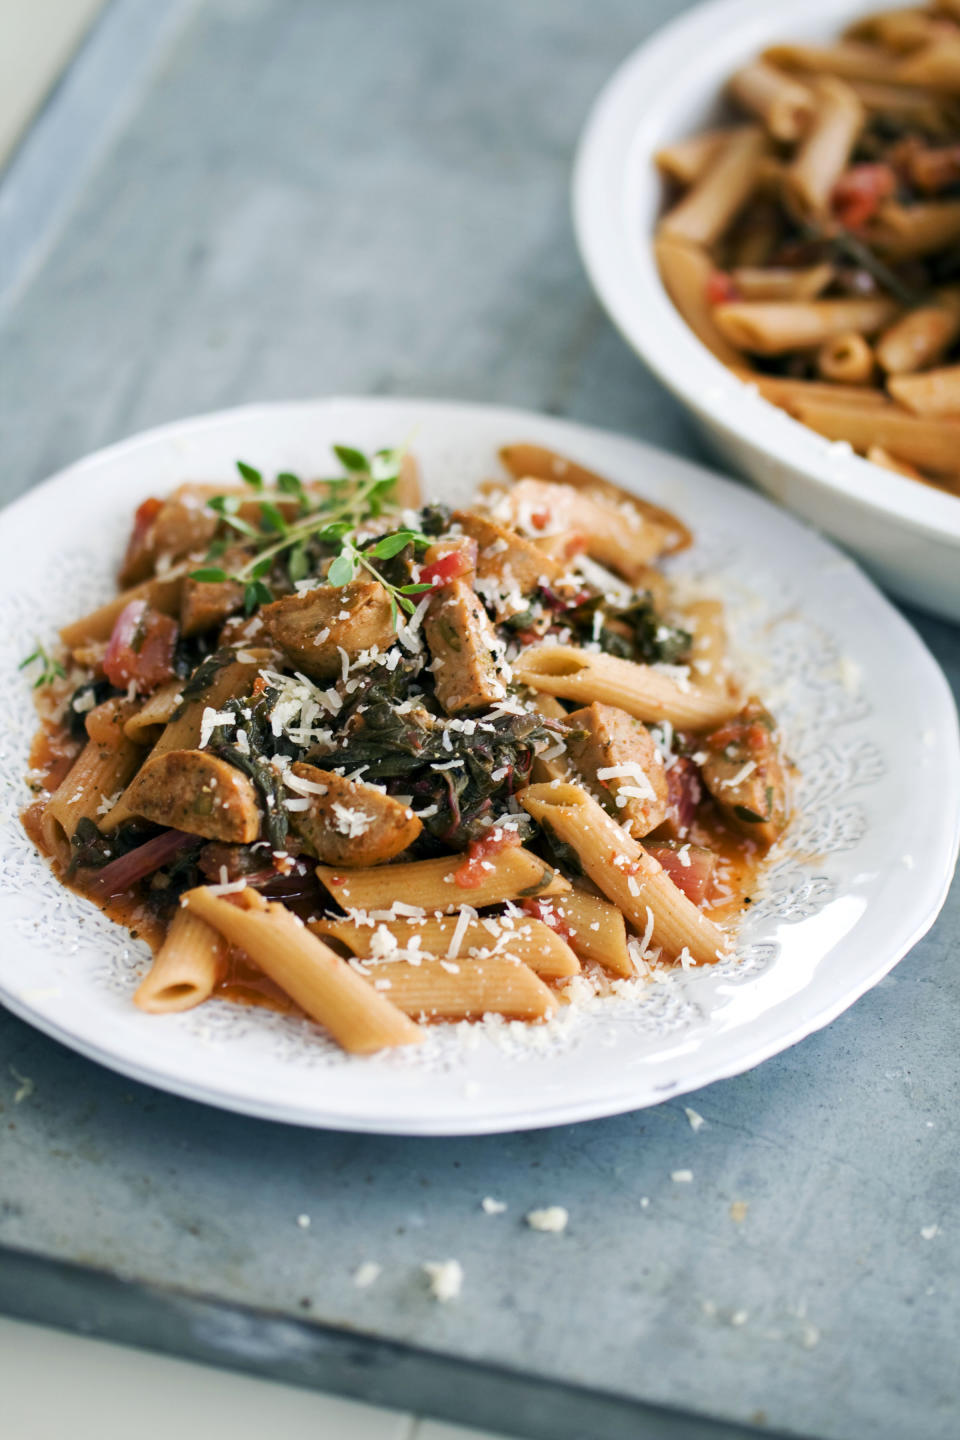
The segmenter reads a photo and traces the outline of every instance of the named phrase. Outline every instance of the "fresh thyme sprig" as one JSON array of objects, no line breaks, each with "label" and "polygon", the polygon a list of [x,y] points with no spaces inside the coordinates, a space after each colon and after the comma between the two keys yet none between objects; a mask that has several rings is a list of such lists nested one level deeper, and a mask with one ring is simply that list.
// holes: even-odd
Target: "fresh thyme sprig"
[{"label": "fresh thyme sprig", "polygon": [[22,670],[35,663],[40,663],[41,667],[40,673],[33,683],[33,690],[53,684],[55,680],[65,678],[65,671],[61,662],[50,655],[42,645],[38,644],[35,650],[19,664],[18,669]]},{"label": "fresh thyme sprig", "polygon": [[[356,528],[364,521],[382,514],[397,481],[404,451],[384,448],[369,457],[350,446],[332,447],[346,473],[326,482],[330,492],[311,509],[311,498],[302,481],[289,471],[277,475],[274,490],[267,492],[261,472],[244,462],[238,462],[238,472],[257,497],[259,528],[238,513],[245,502],[240,495],[214,496],[207,504],[227,527],[255,549],[255,554],[233,573],[209,564],[191,573],[194,580],[213,583],[231,581],[244,585],[244,609],[249,615],[258,605],[272,601],[274,595],[265,580],[279,557],[285,556],[288,576],[293,584],[307,577],[311,568],[306,546],[312,540],[340,546],[328,572],[327,581],[337,586],[351,582],[362,567],[383,586],[389,595],[395,619],[398,609],[412,615],[415,607],[410,597],[430,588],[426,585],[393,586],[370,561],[392,558],[409,544],[430,544],[430,538],[407,528],[384,537],[363,551],[356,546]],[[289,520],[270,495],[279,494],[298,503],[298,514]],[[207,561],[218,559],[226,549],[229,541],[221,536],[214,540],[207,553]]]}]

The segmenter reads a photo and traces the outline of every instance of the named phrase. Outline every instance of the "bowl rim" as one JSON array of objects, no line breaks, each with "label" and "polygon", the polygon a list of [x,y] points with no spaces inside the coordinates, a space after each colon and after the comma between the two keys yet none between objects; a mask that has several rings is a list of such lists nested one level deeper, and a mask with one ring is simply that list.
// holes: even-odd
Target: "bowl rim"
[{"label": "bowl rim", "polygon": [[[658,95],[694,92],[684,75],[689,57],[707,55],[718,44],[735,49],[744,27],[751,30],[750,54],[755,53],[756,28],[768,29],[771,42],[790,27],[766,0],[709,0],[665,25],[624,59],[608,80],[591,107],[578,142],[571,185],[573,225],[581,257],[595,291],[620,333],[658,378],[696,414],[735,441],[747,442],[784,469],[826,492],[838,494],[879,518],[894,518],[915,533],[949,546],[960,546],[960,499],[875,465],[856,455],[845,442],[829,442],[767,401],[729,371],[694,335],[667,295],[654,262],[649,232],[642,220],[640,193],[652,174],[652,154],[667,138],[657,132]],[[797,30],[835,19],[838,25],[858,13],[896,7],[897,0],[807,0]]]}]

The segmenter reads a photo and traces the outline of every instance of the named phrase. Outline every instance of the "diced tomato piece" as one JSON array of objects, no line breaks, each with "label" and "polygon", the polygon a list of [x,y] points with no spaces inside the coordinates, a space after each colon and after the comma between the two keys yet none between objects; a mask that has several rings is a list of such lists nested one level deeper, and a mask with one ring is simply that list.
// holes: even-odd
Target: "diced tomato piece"
[{"label": "diced tomato piece", "polygon": [[569,942],[574,938],[574,930],[559,916],[550,900],[528,898],[523,901],[523,910],[533,918],[541,921],[556,933],[563,939]]},{"label": "diced tomato piece", "polygon": [[740,298],[740,293],[736,284],[731,275],[721,270],[714,270],[708,278],[706,288],[706,297],[709,304],[716,305],[734,302]]},{"label": "diced tomato piece", "polygon": [[488,872],[486,866],[492,856],[506,849],[518,846],[522,843],[516,830],[510,827],[498,826],[492,828],[482,837],[470,843],[467,855],[462,863],[455,871],[453,877],[455,884],[461,888],[472,889],[478,888],[483,882]]},{"label": "diced tomato piece", "polygon": [[477,545],[475,540],[470,539],[468,544],[462,544],[439,555],[421,568],[419,577],[420,582],[440,587],[473,572],[476,566],[477,556]]},{"label": "diced tomato piece", "polygon": [[550,522],[551,517],[549,511],[545,510],[540,510],[530,514],[530,523],[533,528],[540,530],[545,529]]},{"label": "diced tomato piece", "polygon": [[833,187],[831,198],[834,214],[845,228],[856,230],[865,225],[876,213],[883,201],[892,197],[897,190],[897,177],[893,167],[885,163],[865,163],[854,166],[843,174]]},{"label": "diced tomato piece", "polygon": [[152,690],[174,677],[173,659],[180,628],[173,619],[152,609],[145,600],[133,600],[122,610],[115,623],[103,661],[104,673],[112,685],[122,689],[134,681],[141,692]]},{"label": "diced tomato piece", "polygon": [[716,855],[708,848],[687,843],[679,846],[665,842],[648,840],[644,842],[644,848],[660,865],[676,886],[696,904],[700,904],[705,897],[716,863]]}]

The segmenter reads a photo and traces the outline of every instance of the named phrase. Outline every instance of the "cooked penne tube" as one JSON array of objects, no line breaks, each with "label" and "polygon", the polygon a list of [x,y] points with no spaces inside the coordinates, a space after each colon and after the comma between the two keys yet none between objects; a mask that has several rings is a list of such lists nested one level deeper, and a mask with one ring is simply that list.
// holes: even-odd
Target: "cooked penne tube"
[{"label": "cooked penne tube", "polygon": [[181,1012],[192,1008],[209,998],[225,969],[228,948],[221,934],[197,915],[186,909],[178,908],[162,945],[154,957],[151,968],[133,996],[134,1002],[141,1010],[156,1014]]},{"label": "cooked penne tube", "polygon": [[890,408],[892,403],[882,390],[860,387],[846,386],[817,381],[807,381],[766,375],[741,369],[737,371],[738,377],[746,384],[757,390],[765,399],[784,408],[791,409],[796,403],[819,400],[834,404],[846,402],[862,407],[881,408]]},{"label": "cooked penne tube", "polygon": [[360,976],[283,905],[268,902],[249,887],[226,900],[205,886],[185,892],[181,904],[215,928],[229,943],[243,950],[308,1016],[324,1026],[345,1050],[362,1055],[398,1045],[419,1043],[424,1035],[411,1020]]},{"label": "cooked penne tube", "polygon": [[530,786],[519,798],[528,812],[560,841],[573,847],[585,872],[599,889],[612,900],[646,941],[646,948],[656,947],[670,960],[687,957],[695,964],[711,964],[728,950],[724,934],[683,894],[657,862],[611,818],[587,791],[576,785]]},{"label": "cooked penne tube", "polygon": [[732,134],[724,148],[682,199],[670,210],[661,223],[661,233],[675,239],[681,239],[701,245],[711,245],[722,235],[753,192],[757,184],[760,164],[768,143],[761,127],[746,127]]},{"label": "cooked penne tube", "polygon": [[538,903],[538,911],[548,926],[555,925],[568,940],[571,950],[583,960],[594,962],[619,978],[631,978],[636,972],[628,950],[626,928],[623,913],[614,905],[575,886],[569,891]]},{"label": "cooked penne tube", "polygon": [[801,269],[741,266],[732,270],[731,277],[742,299],[748,301],[777,300],[800,300],[815,299],[834,279],[837,269],[832,263],[824,262]]},{"label": "cooked penne tube", "polygon": [[899,77],[900,58],[891,55],[879,46],[850,41],[822,46],[784,43],[771,46],[761,53],[766,61],[789,71],[798,71],[847,79],[859,79],[873,82],[892,81]]},{"label": "cooked penne tube", "polygon": [[359,957],[391,958],[391,945],[394,940],[404,958],[410,959],[410,952],[454,960],[499,955],[523,962],[544,979],[564,978],[579,972],[580,966],[575,952],[562,936],[541,921],[524,914],[472,919],[464,911],[450,916],[431,916],[423,919],[382,921],[373,926],[350,920],[323,920],[309,922],[308,928],[322,937],[338,941]]},{"label": "cooked penne tube", "polygon": [[[316,872],[322,883],[336,901],[351,910],[389,911],[395,900],[425,912],[453,913],[467,903],[478,909],[505,901],[556,894],[569,889],[569,883],[546,863],[518,845],[492,853],[479,871],[464,875],[464,868],[472,863],[466,855],[441,856],[435,859],[405,862],[341,873],[329,866],[316,866]],[[456,876],[459,871],[467,883],[458,883]]]},{"label": "cooked penne tube", "polygon": [[868,233],[870,240],[887,259],[897,262],[928,256],[956,244],[960,237],[960,200],[916,202],[908,207],[889,201],[881,207],[877,220]]},{"label": "cooked penne tube", "polygon": [[66,776],[46,805],[42,820],[42,833],[47,850],[63,864],[68,863],[71,855],[71,840],[81,819],[89,819],[102,827],[102,816],[130,780],[141,761],[143,752],[134,742],[121,738],[119,743],[104,744],[89,740]]},{"label": "cooked penne tube", "polygon": [[654,249],[660,275],[668,295],[693,332],[718,360],[731,367],[743,364],[743,356],[719,330],[713,316],[713,309],[708,300],[708,284],[717,267],[703,248],[659,233],[654,240]]},{"label": "cooked penne tube", "polygon": [[921,86],[955,95],[960,94],[960,36],[946,36],[915,50],[901,61],[896,71],[896,81],[909,85]]},{"label": "cooked penne tube", "polygon": [[689,603],[684,607],[685,625],[693,635],[689,665],[699,687],[705,690],[719,689],[723,694],[729,693],[731,682],[728,642],[722,601],[711,599],[703,599]]},{"label": "cooked penne tube", "polygon": [[392,495],[393,504],[402,509],[417,509],[423,502],[418,461],[410,451],[405,451],[400,462],[397,480]]},{"label": "cooked penne tube", "polygon": [[847,27],[844,33],[844,38],[878,43],[889,50],[908,52],[943,38],[943,25],[929,13],[914,9],[901,9],[869,15]]},{"label": "cooked penne tube", "polygon": [[793,143],[801,137],[813,118],[816,108],[816,103],[810,89],[762,59],[757,59],[748,63],[734,74],[728,88],[733,98],[745,109],[758,117],[775,140]]},{"label": "cooked penne tube", "polygon": [[960,335],[960,289],[949,288],[940,291],[933,302],[907,312],[879,337],[875,346],[876,358],[883,369],[890,375],[906,374],[925,369],[939,361]]},{"label": "cooked penne tube", "polygon": [[713,313],[717,325],[732,345],[740,349],[763,355],[779,355],[795,349],[813,349],[840,335],[855,332],[869,336],[890,324],[900,309],[893,300],[877,297],[860,299],[833,299],[804,302],[787,302],[727,303],[715,307]]},{"label": "cooked penne tube", "polygon": [[865,110],[855,93],[839,79],[825,77],[816,81],[813,90],[816,108],[803,141],[784,176],[785,192],[796,204],[802,214],[822,215],[826,213],[834,186],[845,168],[864,122]]},{"label": "cooked penne tube", "polygon": [[865,385],[869,383],[875,371],[874,354],[869,344],[861,335],[851,332],[828,340],[819,350],[817,356],[817,370],[824,379],[850,385]]},{"label": "cooked penne tube", "polygon": [[516,960],[497,958],[456,961],[429,958],[416,965],[404,961],[382,962],[363,962],[358,974],[377,992],[386,995],[399,1010],[420,1021],[447,1021],[478,1020],[489,1014],[500,1014],[509,1019],[531,1021],[544,1019],[557,1009],[557,997],[528,966]]},{"label": "cooked penne tube", "polygon": [[162,686],[147,698],[136,712],[127,719],[124,726],[125,736],[142,744],[157,740],[163,728],[172,717],[182,699],[183,680],[173,680]]},{"label": "cooked penne tube", "polygon": [[821,435],[832,441],[844,440],[864,454],[871,445],[878,445],[910,464],[939,475],[960,476],[960,420],[922,418],[890,407],[882,410],[872,407],[857,408],[849,404],[831,404],[810,401],[798,403],[790,408],[795,417]]},{"label": "cooked penne tube", "polygon": [[889,83],[878,83],[854,77],[846,77],[845,81],[856,94],[868,111],[887,114],[918,124],[935,134],[940,132],[947,123],[951,103],[947,97],[934,94],[921,88]]},{"label": "cooked penne tube", "polygon": [[[265,649],[242,649],[235,653],[224,654],[219,664],[216,657],[209,657],[209,681],[204,685],[195,682],[203,667],[193,676],[184,698],[176,709],[153,746],[148,759],[153,760],[166,752],[177,750],[189,751],[197,748],[201,738],[204,712],[209,708],[217,712],[227,700],[248,693],[261,667],[270,663],[272,652]],[[100,828],[107,834],[136,815],[122,795],[116,805],[101,819]]]},{"label": "cooked penne tube", "polygon": [[542,645],[523,652],[513,664],[514,678],[522,683],[562,698],[588,704],[595,701],[619,707],[636,718],[649,723],[666,720],[681,728],[706,729],[737,712],[739,702],[737,697],[710,692],[656,668],[602,653],[590,653],[572,646]]},{"label": "cooked penne tube", "polygon": [[663,553],[669,554],[689,547],[693,536],[686,525],[673,513],[612,482],[572,460],[544,447],[529,443],[514,443],[500,448],[498,453],[505,468],[517,480],[530,477],[560,482],[619,506],[626,505],[633,508],[645,519],[669,532]]},{"label": "cooked penne tube", "polygon": [[899,460],[882,447],[877,445],[871,445],[866,452],[866,458],[875,464],[894,473],[900,474],[912,479],[924,482],[924,477],[916,467]]},{"label": "cooked penne tube", "polygon": [[643,515],[624,501],[615,504],[562,483],[524,477],[505,493],[493,512],[497,520],[519,529],[524,529],[526,517],[533,514],[546,519],[547,525],[565,535],[571,532],[582,535],[588,555],[634,584],[645,572],[652,561],[665,552],[675,538],[675,533]]},{"label": "cooked penne tube", "polygon": [[127,590],[81,619],[62,628],[60,632],[61,641],[70,649],[94,641],[105,641],[109,639],[116,621],[123,609],[133,600],[145,600],[153,609],[172,616],[179,615],[181,591],[187,567],[182,565],[171,569],[162,576],[150,579]]},{"label": "cooked penne tube", "polygon": [[712,130],[674,142],[657,152],[654,158],[658,167],[667,178],[685,187],[691,185],[704,173],[727,143],[731,132],[727,130]]},{"label": "cooked penne tube", "polygon": [[914,414],[925,417],[954,416],[960,414],[960,364],[918,374],[907,374],[889,377],[887,384],[888,390],[892,396]]}]

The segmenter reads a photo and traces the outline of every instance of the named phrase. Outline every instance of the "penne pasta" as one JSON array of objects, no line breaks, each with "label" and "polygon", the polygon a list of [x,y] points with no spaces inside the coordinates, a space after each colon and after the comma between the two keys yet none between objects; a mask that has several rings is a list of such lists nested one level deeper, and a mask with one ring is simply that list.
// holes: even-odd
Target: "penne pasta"
[{"label": "penne pasta", "polygon": [[878,445],[908,463],[938,475],[960,476],[960,420],[946,419],[931,420],[894,409],[858,408],[848,404],[829,404],[822,402],[803,402],[790,410],[800,421],[827,439],[847,441],[855,449],[864,453],[873,445]]},{"label": "penne pasta", "polygon": [[132,600],[145,600],[155,610],[174,617],[179,614],[182,586],[187,567],[182,565],[171,569],[164,576],[147,580],[123,592],[114,599],[81,619],[62,628],[60,634],[63,644],[70,649],[93,642],[108,640],[119,615]]},{"label": "penne pasta", "polygon": [[900,310],[895,302],[885,298],[832,299],[803,302],[730,303],[717,306],[714,313],[717,324],[730,343],[740,349],[763,355],[777,355],[798,349],[813,349],[839,336],[854,332],[869,336],[889,325]]},{"label": "penne pasta", "polygon": [[877,445],[871,445],[866,452],[866,458],[880,467],[915,480],[923,481],[924,477],[916,467],[899,460],[882,447]]},{"label": "penne pasta", "polygon": [[514,677],[531,688],[584,704],[595,701],[618,707],[638,719],[651,723],[666,720],[680,728],[703,729],[716,725],[736,712],[739,702],[735,696],[712,693],[661,670],[606,654],[589,653],[570,646],[544,645],[525,651],[514,664]]},{"label": "penne pasta", "polygon": [[760,163],[766,151],[767,140],[761,127],[747,127],[732,134],[724,148],[678,204],[669,211],[661,223],[661,234],[701,245],[712,245],[725,231],[754,191],[758,182]]},{"label": "penne pasta", "polygon": [[865,109],[855,93],[839,79],[824,77],[815,82],[813,93],[816,105],[804,139],[784,176],[785,193],[803,214],[825,215],[835,185],[846,167],[865,118]]},{"label": "penne pasta", "polygon": [[711,964],[729,948],[723,934],[673,883],[659,864],[609,816],[585,789],[574,785],[530,786],[520,797],[525,809],[563,843],[571,845],[590,880],[616,905],[646,941],[646,948],[656,947],[673,960],[686,956],[695,964]]},{"label": "penne pasta", "polygon": [[181,907],[174,916],[162,945],[154,957],[151,968],[133,996],[133,1001],[141,1009],[153,1014],[178,1013],[193,1008],[209,998],[225,970],[228,948],[220,933],[197,915]]},{"label": "penne pasta", "polygon": [[650,563],[667,549],[676,536],[662,525],[643,516],[626,501],[614,504],[562,483],[527,478],[519,480],[502,498],[493,511],[497,519],[519,529],[527,529],[529,516],[536,516],[540,531],[545,536],[552,530],[579,535],[588,555],[634,584],[646,571]]},{"label": "penne pasta", "polygon": [[691,530],[674,513],[652,503],[571,460],[544,447],[528,443],[515,443],[501,447],[498,453],[505,468],[517,480],[530,477],[559,482],[618,506],[630,507],[646,520],[667,532],[662,553],[669,554],[689,547],[692,542]]},{"label": "penne pasta", "polygon": [[960,290],[951,288],[940,291],[934,302],[907,312],[878,338],[875,348],[876,357],[881,367],[889,375],[907,374],[926,369],[940,360],[960,334]]},{"label": "penne pasta", "polygon": [[907,207],[893,202],[887,203],[880,209],[877,220],[870,230],[870,240],[887,259],[898,262],[925,257],[955,244],[960,240],[960,200],[919,202]]},{"label": "penne pasta", "polygon": [[787,70],[850,79],[858,79],[873,82],[892,81],[899,78],[899,61],[879,46],[850,41],[824,46],[796,44],[780,44],[769,47],[763,52],[763,60]]},{"label": "penne pasta", "polygon": [[487,1014],[498,1014],[510,1019],[529,1021],[544,1020],[557,1009],[557,997],[529,967],[516,960],[499,958],[458,961],[427,959],[416,965],[401,961],[382,963],[366,961],[358,972],[375,991],[387,996],[399,1010],[419,1021],[456,1021],[481,1019]]},{"label": "penne pasta", "polygon": [[721,331],[717,325],[707,298],[709,281],[716,268],[706,251],[685,241],[659,234],[654,241],[656,257],[662,280],[670,298],[693,332],[718,360],[727,365],[735,367],[744,363],[742,354]]},{"label": "penne pasta", "polygon": [[[338,941],[359,958],[389,958],[394,940],[403,958],[409,958],[410,952],[454,960],[493,956],[505,956],[523,963],[544,979],[560,979],[578,973],[581,968],[576,953],[566,941],[548,925],[525,914],[470,919],[467,911],[448,916],[428,916],[422,919],[380,921],[374,926],[350,920],[325,920],[310,922],[308,928],[323,938]],[[558,895],[542,904],[556,904],[562,897]]]},{"label": "penne pasta", "polygon": [[744,370],[738,370],[739,378],[770,402],[791,410],[798,403],[821,400],[827,403],[840,403],[847,402],[862,408],[890,408],[892,403],[883,391],[816,381],[797,380],[772,376]]},{"label": "penne pasta", "polygon": [[860,335],[852,332],[827,341],[819,350],[817,356],[817,370],[824,379],[847,385],[868,385],[875,370],[874,353],[867,341]]},{"label": "penne pasta", "polygon": [[730,134],[729,130],[713,130],[675,142],[657,152],[655,160],[664,176],[682,186],[688,187],[704,173],[727,143]]},{"label": "penne pasta", "polygon": [[960,35],[943,37],[914,50],[901,61],[896,70],[896,80],[904,84],[924,87],[954,95],[960,95]]},{"label": "penne pasta", "polygon": [[943,38],[943,24],[929,13],[914,9],[899,9],[869,15],[847,27],[843,38],[877,43],[889,50],[909,52],[935,42]]},{"label": "penne pasta", "polygon": [[892,376],[888,379],[887,388],[891,395],[912,413],[924,417],[957,416],[960,412],[960,364],[927,372]]},{"label": "penne pasta", "polygon": [[835,278],[836,268],[832,263],[825,262],[802,269],[794,269],[771,267],[739,267],[732,270],[732,279],[740,297],[747,301],[815,299]]},{"label": "penne pasta", "polygon": [[414,1023],[307,928],[284,906],[266,901],[249,887],[228,899],[216,895],[206,886],[188,891],[181,900],[190,913],[200,917],[220,933],[229,944],[239,948],[312,1019],[323,1025],[346,1051],[359,1054],[420,1042],[424,1036]]},{"label": "penne pasta", "polygon": [[69,862],[71,855],[71,840],[81,819],[91,820],[103,828],[102,816],[133,775],[142,759],[142,750],[132,741],[121,738],[120,743],[102,744],[90,739],[79,755],[65,778],[52,795],[44,810],[42,821],[42,832],[47,849],[64,865]]},{"label": "penne pasta", "polygon": [[729,83],[730,94],[743,109],[756,115],[763,123],[774,140],[794,143],[804,134],[814,117],[817,109],[816,101],[810,89],[762,59],[758,59],[749,63],[736,72]]},{"label": "penne pasta", "polygon": [[577,886],[569,891],[538,903],[538,912],[549,926],[556,926],[568,941],[570,949],[582,960],[593,962],[620,978],[631,978],[636,972],[627,947],[626,927],[623,914],[615,905]]},{"label": "penne pasta", "polygon": [[732,679],[729,658],[728,642],[722,601],[703,599],[686,604],[684,608],[685,623],[693,637],[691,651],[690,668],[696,678],[697,685],[704,690],[718,690],[724,695],[729,694]]},{"label": "penne pasta", "polygon": [[173,680],[153,692],[125,722],[124,731],[127,737],[140,743],[155,743],[167,723],[172,717],[182,700],[183,681]]},{"label": "penne pasta", "polygon": [[317,866],[316,872],[321,882],[335,900],[349,909],[368,912],[389,911],[395,899],[416,911],[452,913],[468,902],[477,909],[507,901],[551,895],[568,890],[569,883],[547,864],[521,847],[515,846],[492,853],[480,873],[465,875],[464,868],[469,863],[466,855],[448,856],[339,873],[331,867]]}]

